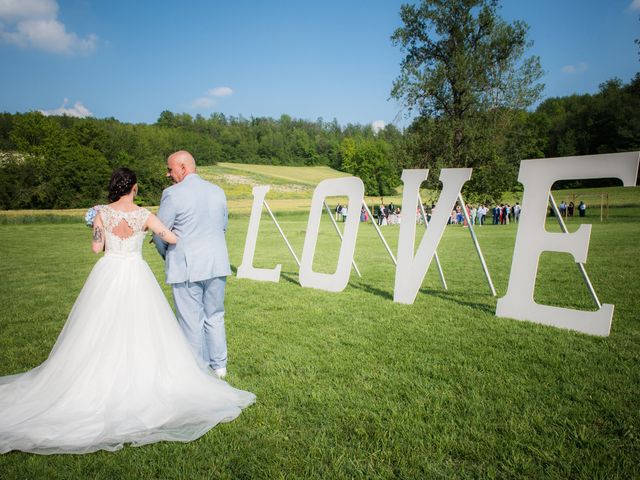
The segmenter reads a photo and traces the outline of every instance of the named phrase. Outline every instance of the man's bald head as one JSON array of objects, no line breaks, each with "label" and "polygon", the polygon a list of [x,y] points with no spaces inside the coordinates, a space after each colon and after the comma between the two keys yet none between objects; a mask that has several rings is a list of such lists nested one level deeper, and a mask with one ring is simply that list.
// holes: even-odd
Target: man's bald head
[{"label": "man's bald head", "polygon": [[167,177],[170,177],[175,183],[179,183],[188,175],[196,172],[196,164],[192,155],[186,151],[177,151],[169,156],[167,160]]}]

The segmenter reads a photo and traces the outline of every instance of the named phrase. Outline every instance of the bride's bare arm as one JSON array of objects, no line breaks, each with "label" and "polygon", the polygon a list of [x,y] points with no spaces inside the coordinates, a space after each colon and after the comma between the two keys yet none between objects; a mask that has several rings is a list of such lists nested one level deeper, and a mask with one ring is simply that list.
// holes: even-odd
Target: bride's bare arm
[{"label": "bride's bare arm", "polygon": [[177,236],[166,227],[155,215],[151,213],[148,217],[145,227],[151,230],[165,242],[171,244],[177,243]]},{"label": "bride's bare arm", "polygon": [[92,251],[95,253],[99,253],[104,250],[105,242],[105,236],[103,223],[100,214],[97,214],[94,219],[93,224],[92,247]]}]

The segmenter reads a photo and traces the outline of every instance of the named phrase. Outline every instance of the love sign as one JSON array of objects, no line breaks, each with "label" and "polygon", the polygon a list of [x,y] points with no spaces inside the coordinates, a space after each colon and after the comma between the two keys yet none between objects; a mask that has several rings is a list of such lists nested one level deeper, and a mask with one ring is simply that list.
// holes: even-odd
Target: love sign
[{"label": "love sign", "polygon": [[[571,309],[539,304],[534,301],[535,280],[540,256],[544,251],[570,253],[576,262],[586,263],[591,226],[583,225],[574,233],[552,233],[545,230],[546,215],[551,187],[555,181],[573,179],[620,178],[625,187],[635,186],[640,158],[640,152],[527,160],[520,163],[519,181],[524,187],[522,205],[507,292],[497,303],[496,315],[574,330],[598,336],[608,336],[613,316],[614,305],[605,304],[595,312]],[[443,234],[451,211],[454,207],[463,185],[471,178],[472,169],[466,168],[441,169],[440,179],[443,188],[427,230],[415,251],[415,222],[409,221],[401,222],[400,227],[394,290],[394,302],[408,304],[414,302]],[[300,264],[299,277],[302,286],[336,292],[342,291],[348,283],[354,255],[360,215],[348,214],[336,269],[333,274],[314,272],[312,267],[324,201],[328,196],[345,196],[349,198],[348,211],[359,212],[364,196],[363,182],[355,176],[321,181],[314,191]],[[270,186],[260,186],[253,189],[254,198],[242,263],[238,266],[237,277],[276,282],[280,276],[280,264],[271,270],[252,267],[262,206]],[[414,205],[418,197],[420,185],[428,177],[428,170],[403,170],[403,205]]]}]

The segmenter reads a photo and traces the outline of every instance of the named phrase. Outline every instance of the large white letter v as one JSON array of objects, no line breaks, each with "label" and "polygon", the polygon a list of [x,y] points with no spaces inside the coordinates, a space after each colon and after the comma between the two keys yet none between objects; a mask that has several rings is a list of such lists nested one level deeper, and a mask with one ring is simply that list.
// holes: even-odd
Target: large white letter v
[{"label": "large white letter v", "polygon": [[418,194],[420,185],[428,176],[428,170],[403,170],[402,177],[404,185],[402,208],[404,213],[400,228],[397,257],[397,263],[394,292],[394,302],[408,304],[413,303],[428,269],[441,238],[453,207],[463,185],[471,177],[472,168],[460,168],[458,169],[442,169],[440,176],[443,188],[431,220],[414,257],[416,223],[414,219],[414,211],[417,205]]}]

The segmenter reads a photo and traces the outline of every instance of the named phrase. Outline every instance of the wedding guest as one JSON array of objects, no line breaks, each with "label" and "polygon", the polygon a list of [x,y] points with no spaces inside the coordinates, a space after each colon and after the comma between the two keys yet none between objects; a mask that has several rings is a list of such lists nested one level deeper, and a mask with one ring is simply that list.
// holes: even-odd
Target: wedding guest
[{"label": "wedding guest", "polygon": [[[464,228],[468,226],[467,219],[467,218],[469,214],[469,208],[468,204],[464,204],[460,209],[461,218],[461,222]],[[467,216],[464,215],[464,211],[466,210]]]},{"label": "wedding guest", "polygon": [[566,216],[567,206],[565,202],[563,201],[562,201],[559,206],[559,211],[561,216],[564,217]]},{"label": "wedding guest", "polygon": [[585,217],[586,213],[586,204],[582,201],[581,200],[578,206],[579,214],[580,217]]},{"label": "wedding guest", "polygon": [[394,225],[395,223],[395,212],[390,210],[390,212],[388,216],[387,217],[387,224],[390,225]]},{"label": "wedding guest", "polygon": [[463,218],[462,209],[460,205],[458,204],[456,207],[455,212],[456,210],[456,223],[458,224],[462,224],[463,222]]},{"label": "wedding guest", "polygon": [[514,221],[517,223],[519,223],[520,215],[521,211],[521,207],[517,201],[514,207],[513,206],[514,216]]},{"label": "wedding guest", "polygon": [[383,220],[385,217],[385,211],[386,209],[384,204],[382,203],[381,203],[378,209],[378,216],[377,221],[378,219],[378,225],[381,226],[383,225]]},{"label": "wedding guest", "polygon": [[484,217],[485,213],[484,204],[480,204],[477,210],[477,214],[476,223],[478,226],[482,226],[483,224]]}]

